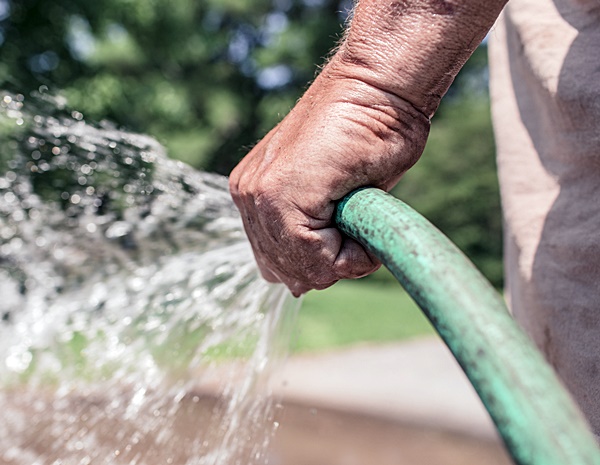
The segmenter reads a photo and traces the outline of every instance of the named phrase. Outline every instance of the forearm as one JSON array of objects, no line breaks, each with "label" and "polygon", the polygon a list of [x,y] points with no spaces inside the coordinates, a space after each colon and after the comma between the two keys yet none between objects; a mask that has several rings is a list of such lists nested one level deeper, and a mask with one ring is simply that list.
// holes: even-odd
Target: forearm
[{"label": "forearm", "polygon": [[325,73],[339,73],[348,78],[355,78],[410,102],[413,106],[429,117],[435,112],[440,101],[458,72],[492,26],[508,0],[359,0],[347,35]]}]

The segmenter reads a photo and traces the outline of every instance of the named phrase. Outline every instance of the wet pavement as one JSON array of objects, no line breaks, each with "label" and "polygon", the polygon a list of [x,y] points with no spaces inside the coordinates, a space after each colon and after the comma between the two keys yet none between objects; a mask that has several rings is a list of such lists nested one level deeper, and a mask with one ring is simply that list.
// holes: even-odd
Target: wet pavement
[{"label": "wet pavement", "polygon": [[276,389],[283,400],[283,408],[277,418],[281,425],[271,445],[271,465],[507,465],[512,463],[498,437],[487,413],[466,377],[444,344],[434,337],[399,344],[362,346],[321,354],[294,356],[287,362]]},{"label": "wet pavement", "polygon": [[292,357],[286,362],[277,391],[286,401],[318,407],[325,406],[346,412],[370,415],[436,429],[442,429],[489,439],[496,437],[494,426],[472,386],[445,345],[438,338],[424,338],[403,343],[386,345],[366,345],[333,352]]}]

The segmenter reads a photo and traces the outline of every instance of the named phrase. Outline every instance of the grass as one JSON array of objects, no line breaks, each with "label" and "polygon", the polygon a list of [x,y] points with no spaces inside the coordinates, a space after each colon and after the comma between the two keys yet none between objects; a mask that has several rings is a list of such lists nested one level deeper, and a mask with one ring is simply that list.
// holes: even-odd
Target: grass
[{"label": "grass", "polygon": [[434,334],[434,330],[413,301],[397,283],[368,280],[343,281],[324,291],[313,291],[306,296],[298,317],[297,331],[292,342],[292,350],[296,352],[319,351],[328,350],[365,342],[374,343],[385,343],[395,341],[400,341],[419,336]]}]

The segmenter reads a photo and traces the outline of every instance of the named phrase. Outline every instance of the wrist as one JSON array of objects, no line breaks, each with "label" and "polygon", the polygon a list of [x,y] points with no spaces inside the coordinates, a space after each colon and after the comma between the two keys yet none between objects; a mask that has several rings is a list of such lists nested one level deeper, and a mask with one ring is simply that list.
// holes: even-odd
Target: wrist
[{"label": "wrist", "polygon": [[428,118],[432,116],[457,73],[490,29],[506,1],[502,0],[457,0],[453,2],[434,0],[360,0],[345,38],[330,63],[335,71],[349,78],[357,79],[392,94],[410,103]]}]

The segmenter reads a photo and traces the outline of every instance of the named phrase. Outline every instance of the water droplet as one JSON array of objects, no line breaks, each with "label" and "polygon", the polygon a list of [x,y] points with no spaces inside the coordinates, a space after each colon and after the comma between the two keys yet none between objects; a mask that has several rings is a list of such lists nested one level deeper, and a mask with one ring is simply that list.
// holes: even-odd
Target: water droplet
[{"label": "water droplet", "polygon": [[22,221],[24,219],[25,215],[25,213],[21,210],[15,210],[11,216],[13,220],[13,221],[18,222]]},{"label": "water droplet", "polygon": [[5,360],[6,367],[11,370],[17,373],[22,373],[26,371],[30,364],[33,358],[32,354],[27,350],[23,350],[22,347],[17,346],[12,348],[11,349],[10,354]]},{"label": "water droplet", "polygon": [[5,240],[11,239],[14,235],[16,233],[16,229],[8,226],[1,229],[0,230],[0,237]]},{"label": "water droplet", "polygon": [[106,238],[112,239],[124,236],[130,232],[132,227],[129,223],[122,221],[117,221],[110,226],[107,230],[105,234]]}]

